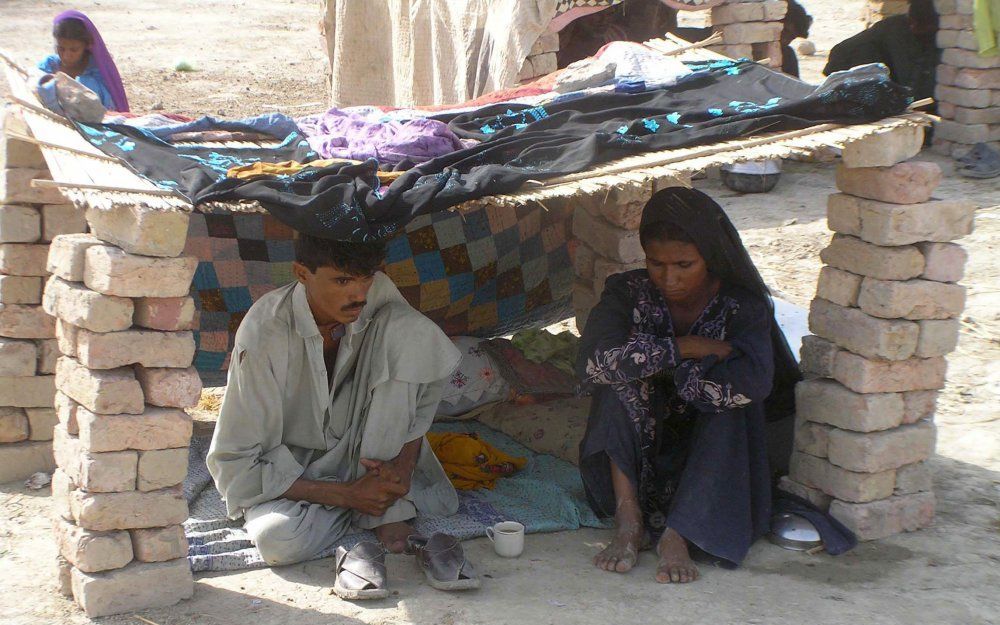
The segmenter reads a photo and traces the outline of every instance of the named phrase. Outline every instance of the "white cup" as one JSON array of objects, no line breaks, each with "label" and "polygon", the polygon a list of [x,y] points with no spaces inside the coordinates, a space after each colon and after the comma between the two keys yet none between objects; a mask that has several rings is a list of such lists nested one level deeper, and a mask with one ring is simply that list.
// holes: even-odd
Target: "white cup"
[{"label": "white cup", "polygon": [[502,557],[512,558],[517,557],[523,552],[524,544],[524,526],[520,523],[512,521],[504,521],[486,529],[487,536],[493,543],[495,552]]}]

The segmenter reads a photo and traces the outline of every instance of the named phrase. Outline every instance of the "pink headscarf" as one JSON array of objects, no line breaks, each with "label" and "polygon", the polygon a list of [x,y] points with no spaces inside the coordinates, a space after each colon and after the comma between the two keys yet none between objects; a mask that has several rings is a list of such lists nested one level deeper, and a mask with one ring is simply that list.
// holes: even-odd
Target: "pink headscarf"
[{"label": "pink headscarf", "polygon": [[92,40],[90,46],[89,51],[112,98],[115,111],[126,112],[130,111],[128,102],[120,75],[112,57],[108,51],[99,32],[96,27],[86,15],[76,10],[68,10],[57,15],[52,24],[57,25],[64,20],[71,19],[78,20],[83,23]]}]

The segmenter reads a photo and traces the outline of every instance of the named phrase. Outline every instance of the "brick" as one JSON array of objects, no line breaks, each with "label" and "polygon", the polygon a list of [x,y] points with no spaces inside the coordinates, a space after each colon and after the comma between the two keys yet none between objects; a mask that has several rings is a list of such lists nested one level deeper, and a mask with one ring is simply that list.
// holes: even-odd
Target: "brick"
[{"label": "brick", "polygon": [[902,393],[904,401],[904,406],[903,423],[908,424],[915,423],[921,420],[925,420],[932,421],[936,408],[937,399],[939,392],[935,390],[927,391],[912,391]]},{"label": "brick", "polygon": [[924,320],[919,322],[920,332],[915,356],[922,358],[930,358],[945,355],[954,351],[958,345],[960,327],[958,319],[951,319],[947,320]]},{"label": "brick", "polygon": [[980,108],[969,108],[952,105],[948,105],[952,107],[952,113],[946,116],[942,116],[963,124],[1000,124],[1000,107]]},{"label": "brick", "polygon": [[904,360],[911,357],[915,351],[919,334],[919,327],[914,322],[892,319],[880,319],[869,315],[856,308],[848,308],[817,298],[811,303],[809,317],[809,328],[813,333],[857,354],[871,358],[883,358],[891,360]]},{"label": "brick", "polygon": [[43,282],[41,277],[0,275],[0,303],[11,304],[23,304],[34,305],[41,304]]},{"label": "brick", "polygon": [[71,502],[72,494],[76,487],[71,478],[60,468],[56,468],[55,462],[53,468],[51,487],[52,497],[52,506],[54,518],[60,518],[69,521],[73,521]]},{"label": "brick", "polygon": [[13,443],[23,441],[29,438],[30,431],[28,419],[23,409],[11,407],[0,407],[0,443]]},{"label": "brick", "polygon": [[603,218],[613,225],[628,230],[638,230],[640,224],[642,212],[653,191],[652,185],[648,180],[640,184],[632,183],[621,183],[615,184],[589,197],[591,201],[597,200],[596,207],[592,205],[590,209],[592,214]]},{"label": "brick", "polygon": [[777,489],[799,497],[808,501],[821,510],[826,511],[829,507],[833,498],[820,490],[806,486],[793,480],[787,476],[781,476]]},{"label": "brick", "polygon": [[134,451],[121,451],[102,453],[82,453],[80,460],[81,464],[79,483],[80,487],[90,492],[126,492],[136,490],[137,474],[138,452]]},{"label": "brick", "polygon": [[52,445],[54,458],[59,467],[73,483],[75,489],[80,481],[81,465],[83,452],[79,438],[71,435],[61,425],[54,428]]},{"label": "brick", "polygon": [[906,126],[848,142],[842,150],[842,161],[845,167],[851,168],[868,167],[889,167],[914,157],[921,151],[924,139],[924,128],[920,126]]},{"label": "brick", "polygon": [[764,22],[751,22],[749,23],[737,23],[726,25],[721,28],[724,43],[728,45],[737,44],[750,44],[760,42],[778,41],[782,28],[782,23]]},{"label": "brick", "polygon": [[56,557],[55,574],[57,581],[57,589],[59,594],[67,598],[72,598],[72,573],[73,567],[61,555]]},{"label": "brick", "polygon": [[830,430],[836,429],[830,426],[805,420],[800,420],[795,424],[794,441],[795,449],[813,456],[826,459],[828,452]]},{"label": "brick", "polygon": [[709,46],[708,48],[713,51],[733,59],[739,59],[743,58],[752,59],[753,55],[753,49],[752,44],[733,44]]},{"label": "brick", "polygon": [[77,569],[72,572],[72,588],[74,597],[87,616],[93,618],[173,605],[192,596],[194,590],[191,570],[186,557],[170,561],[150,563],[134,562],[123,568],[100,573],[86,573]]},{"label": "brick", "polygon": [[141,388],[131,368],[124,368],[96,371],[88,369],[72,358],[63,355],[57,363],[56,384],[61,391],[92,412],[112,415],[121,413],[142,414],[145,406]]},{"label": "brick", "polygon": [[29,439],[33,441],[48,441],[53,439],[53,429],[58,422],[58,418],[54,408],[26,408],[25,411],[28,419],[30,430],[30,435]]},{"label": "brick", "polygon": [[77,409],[77,419],[80,435],[80,441],[84,448],[92,452],[117,451],[131,449],[143,451],[172,448],[186,447],[189,443],[192,431],[192,419],[183,410],[154,407],[150,407],[141,415],[120,414],[116,415],[96,414],[82,406]]},{"label": "brick", "polygon": [[49,204],[41,207],[42,221],[42,238],[46,241],[51,241],[58,235],[87,232],[87,224],[83,211],[70,204]]},{"label": "brick", "polygon": [[0,273],[9,275],[28,276],[46,276],[48,273],[46,269],[46,260],[48,252],[48,246],[43,244],[13,243],[0,244]]},{"label": "brick", "polygon": [[894,496],[884,500],[867,503],[853,503],[834,500],[831,504],[829,512],[855,534],[862,541],[882,539],[906,531],[913,531],[930,526],[933,521],[935,509],[935,499],[933,493],[917,493],[909,495]]},{"label": "brick", "polygon": [[939,20],[939,28],[946,30],[963,30],[965,29],[972,30],[974,22],[972,15],[963,15],[956,14],[952,15],[940,15]]},{"label": "brick", "polygon": [[942,172],[936,163],[917,161],[909,161],[889,167],[865,167],[849,168],[842,165],[836,169],[836,187],[846,193],[860,197],[898,204],[910,204],[926,202],[942,179]]},{"label": "brick", "polygon": [[529,52],[528,56],[535,56],[549,52],[557,52],[559,48],[559,38],[558,33],[545,33],[537,39]]},{"label": "brick", "polygon": [[163,331],[180,331],[192,329],[193,325],[195,309],[193,298],[189,296],[174,298],[141,298],[134,300],[135,311],[133,317],[133,323],[138,326]]},{"label": "brick", "polygon": [[840,349],[834,343],[813,335],[806,335],[802,340],[800,351],[800,367],[803,372],[822,377],[832,377],[835,356]]},{"label": "brick", "polygon": [[79,330],[78,327],[57,318],[56,323],[56,338],[59,349],[62,354],[67,356],[76,357],[76,341]]},{"label": "brick", "polygon": [[592,281],[594,277],[594,265],[598,256],[588,245],[578,241],[575,247],[573,256],[574,272],[577,277],[585,280]]},{"label": "brick", "polygon": [[532,66],[536,76],[541,76],[549,74],[556,71],[558,68],[557,57],[555,53],[545,53],[531,57]]},{"label": "brick", "polygon": [[896,471],[896,483],[894,493],[896,495],[901,495],[912,494],[920,492],[928,492],[932,490],[932,478],[925,462],[918,462],[900,467]]},{"label": "brick", "polygon": [[158,527],[182,523],[187,517],[188,510],[181,486],[147,492],[136,491],[105,493],[93,493],[75,489],[71,494],[71,506],[74,518],[79,526],[89,529],[101,531],[124,529]]},{"label": "brick", "polygon": [[939,84],[935,88],[935,98],[941,101],[968,108],[986,108],[992,106],[992,98],[989,90],[971,90]]},{"label": "brick", "polygon": [[165,561],[186,557],[188,553],[188,542],[185,535],[183,525],[174,525],[169,527],[146,529],[135,529],[130,531],[133,549],[136,559],[143,562],[156,562]]},{"label": "brick", "polygon": [[974,51],[978,50],[978,44],[975,34],[971,30],[967,31],[959,30],[947,30],[941,29],[937,31],[936,39],[938,48],[957,48]]},{"label": "brick", "polygon": [[845,307],[857,307],[857,301],[863,277],[855,274],[837,269],[826,265],[820,272],[817,285],[817,297]]},{"label": "brick", "polygon": [[572,302],[574,310],[577,330],[582,333],[589,313],[593,307],[599,300],[599,296],[594,294],[592,282],[582,283],[579,280],[574,282],[572,294]]},{"label": "brick", "polygon": [[55,395],[54,406],[59,423],[63,426],[70,435],[79,436],[79,429],[77,419],[77,412],[79,404],[61,392],[57,391]]},{"label": "brick", "polygon": [[164,407],[191,408],[197,405],[200,399],[202,388],[201,380],[197,370],[193,367],[183,368],[149,368],[140,365],[135,368],[136,376],[142,388],[147,404]]},{"label": "brick", "polygon": [[862,394],[854,392],[834,380],[826,379],[815,379],[799,382],[796,386],[796,402],[797,414],[800,418],[811,422],[831,425],[841,429],[860,432],[873,432],[897,427],[903,422],[905,407],[905,395],[897,393],[878,393]]},{"label": "brick", "polygon": [[84,278],[85,256],[86,251],[89,247],[102,244],[101,240],[90,234],[63,234],[55,237],[50,244],[46,264],[47,270],[65,280],[73,282],[82,282]]},{"label": "brick", "polygon": [[834,430],[829,433],[828,459],[832,463],[850,471],[870,473],[877,473],[927,459],[933,453],[936,439],[934,424],[922,421],[911,425],[905,425],[884,431],[867,433],[850,432],[845,430]]},{"label": "brick", "polygon": [[196,257],[188,256],[169,258],[157,258],[127,254],[120,249],[108,246],[93,246],[87,249],[84,276],[84,282],[89,288],[104,294],[125,297],[181,297],[188,296],[192,279],[198,262]]},{"label": "brick", "polygon": [[729,4],[713,7],[711,10],[711,25],[716,26],[744,22],[757,22],[764,21],[764,3],[760,2],[754,2],[752,3]]},{"label": "brick", "polygon": [[820,252],[821,260],[828,265],[856,274],[886,280],[906,280],[921,275],[924,270],[925,260],[919,249],[913,246],[884,247],[871,244],[854,237],[838,234],[833,237],[831,244]]},{"label": "brick", "polygon": [[941,139],[963,144],[973,145],[984,139],[988,140],[991,130],[989,125],[985,124],[962,124],[948,120],[941,120],[936,126],[935,136],[937,136]]},{"label": "brick", "polygon": [[870,360],[847,351],[842,351],[837,354],[834,367],[834,378],[850,389],[860,393],[887,393],[920,390],[936,390],[944,387],[946,364],[944,358],[913,358],[901,361]]},{"label": "brick", "polygon": [[16,481],[21,481],[38,472],[51,473],[56,467],[52,452],[52,443],[47,441],[25,441],[12,444],[0,445],[0,484]]},{"label": "brick", "polygon": [[896,246],[927,241],[947,242],[966,236],[973,231],[975,204],[964,200],[935,201],[906,205],[902,205],[869,200],[845,194],[834,194],[828,198],[828,224],[831,230],[845,234],[856,236],[867,242],[884,246]]},{"label": "brick", "polygon": [[646,265],[644,260],[633,263],[629,263],[625,264],[612,261],[600,257],[595,261],[594,272],[594,292],[603,292],[605,287],[606,280],[613,275],[629,271],[636,269],[645,268]]},{"label": "brick", "polygon": [[149,367],[186,367],[194,360],[195,344],[192,332],[162,332],[150,330],[127,330],[119,332],[96,333],[80,328],[77,337],[77,357],[81,364],[92,369],[111,369],[133,364],[139,364]]},{"label": "brick", "polygon": [[764,21],[778,21],[784,19],[787,12],[787,3],[783,0],[767,0],[762,3],[764,10]]},{"label": "brick", "polygon": [[916,245],[924,256],[925,260],[925,268],[920,277],[925,279],[946,282],[956,282],[963,277],[967,256],[966,250],[960,245],[949,243],[922,242]]},{"label": "brick", "polygon": [[865,278],[858,299],[858,304],[863,311],[873,316],[890,319],[907,319],[911,320],[934,319],[948,319],[956,317],[963,311],[965,304],[965,288],[957,284],[916,279],[901,281]]},{"label": "brick", "polygon": [[156,490],[183,483],[187,473],[189,451],[187,447],[170,449],[154,450],[139,452],[137,489],[144,491]]},{"label": "brick", "polygon": [[84,529],[64,520],[56,520],[54,526],[60,554],[75,567],[84,572],[95,572],[120,568],[133,560],[133,550],[130,535],[127,531],[104,532],[96,532]]},{"label": "brick", "polygon": [[55,376],[46,376],[18,377],[0,377],[0,406],[10,406],[28,408],[52,406],[55,390]]},{"label": "brick", "polygon": [[767,65],[773,68],[777,67],[780,68],[782,59],[782,50],[780,41],[772,41],[768,42],[751,43],[753,54],[753,59],[760,62],[767,60]]},{"label": "brick", "polygon": [[591,215],[586,211],[574,211],[573,235],[588,244],[597,254],[609,259],[624,263],[631,263],[638,262],[646,257],[639,241],[638,231],[619,228]]},{"label": "brick", "polygon": [[35,341],[37,348],[38,355],[37,368],[37,373],[45,375],[54,374],[57,360],[61,354],[58,348],[58,340],[54,339],[40,339]]},{"label": "brick", "polygon": [[39,213],[35,208],[27,206],[11,205],[0,206],[0,243],[32,243],[38,241],[41,237],[41,221]]},{"label": "brick", "polygon": [[0,336],[12,338],[29,339],[40,339],[55,338],[55,320],[45,312],[41,306],[35,305],[11,304],[0,304]]},{"label": "brick", "polygon": [[0,169],[0,204],[60,204],[66,201],[57,188],[32,187],[31,181],[35,179],[51,179],[48,171],[44,169],[18,168],[8,169]]},{"label": "brick", "polygon": [[32,143],[17,140],[4,135],[0,139],[0,169],[19,168],[42,170],[48,168],[39,147]]},{"label": "brick", "polygon": [[0,377],[23,377],[32,376],[36,373],[37,359],[37,348],[34,342],[27,340],[17,340],[5,338],[0,338]]},{"label": "brick", "polygon": [[86,221],[92,233],[101,240],[112,244],[131,254],[162,257],[177,257],[183,252],[187,236],[189,213],[175,210],[159,210],[137,205],[116,205],[108,210],[89,208],[86,212]]},{"label": "brick", "polygon": [[852,472],[837,466],[825,459],[817,458],[797,451],[792,453],[790,475],[792,479],[812,488],[816,488],[839,500],[860,503],[883,499],[892,495],[895,483],[895,471],[891,470],[875,473]]},{"label": "brick", "polygon": [[102,333],[121,331],[131,327],[134,309],[134,305],[131,299],[102,294],[89,289],[79,283],[67,281],[57,276],[53,276],[47,281],[43,299],[43,305],[49,314],[77,327]]}]

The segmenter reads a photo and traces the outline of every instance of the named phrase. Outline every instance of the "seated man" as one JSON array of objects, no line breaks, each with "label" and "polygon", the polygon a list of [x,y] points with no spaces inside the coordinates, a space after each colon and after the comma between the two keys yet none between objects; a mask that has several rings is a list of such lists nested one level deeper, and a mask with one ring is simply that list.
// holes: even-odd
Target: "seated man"
[{"label": "seated man", "polygon": [[409,305],[388,277],[378,271],[385,257],[384,243],[346,243],[300,235],[295,245],[294,283],[265,294],[247,313],[236,335],[225,398],[206,462],[232,517],[244,516],[247,530],[265,561],[274,566],[306,560],[333,545],[352,527],[372,529],[388,550],[401,553],[412,530],[407,521],[419,514],[448,515],[457,511],[457,495],[425,439],[441,395],[443,381],[459,363],[460,353],[437,326]]}]

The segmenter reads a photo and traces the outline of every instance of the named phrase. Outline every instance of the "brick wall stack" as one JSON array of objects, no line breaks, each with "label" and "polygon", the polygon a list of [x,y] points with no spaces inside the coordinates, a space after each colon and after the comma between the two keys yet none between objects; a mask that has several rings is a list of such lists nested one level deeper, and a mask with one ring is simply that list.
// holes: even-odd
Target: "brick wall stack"
[{"label": "brick wall stack", "polygon": [[518,83],[529,82],[558,70],[556,54],[559,48],[559,40],[558,33],[546,33],[541,36],[533,46],[524,62],[517,78]]},{"label": "brick wall stack", "polygon": [[942,120],[936,127],[934,137],[934,149],[944,155],[961,156],[968,152],[975,143],[987,142],[995,149],[1000,149],[1000,55],[980,56],[973,28],[973,0],[935,0],[934,4],[940,16],[940,29],[937,35],[937,44],[941,51],[941,61],[937,68],[935,97]]},{"label": "brick wall stack", "polygon": [[972,232],[974,205],[965,201],[941,201],[931,199],[942,173],[935,163],[905,160],[919,153],[923,130],[911,127],[864,139],[846,146],[836,175],[839,192],[828,199],[828,224],[834,234],[831,244],[820,253],[823,265],[809,316],[811,335],[804,338],[801,364],[807,379],[797,386],[797,426],[790,475],[781,486],[827,509],[865,541],[925,527],[933,520],[935,501],[926,464],[935,447],[934,411],[938,392],[945,384],[946,355],[956,347],[966,290],[957,283],[962,277],[966,255],[962,247],[952,241]]},{"label": "brick wall stack", "polygon": [[782,59],[780,37],[787,8],[785,0],[729,0],[721,5],[711,9],[711,22],[714,30],[723,34],[723,41],[721,45],[709,46],[712,50],[732,58],[748,58],[754,60],[769,59],[769,65],[773,67],[781,67]]},{"label": "brick wall stack", "polygon": [[52,443],[55,414],[53,408],[55,363],[58,356],[54,321],[41,307],[49,241],[59,234],[86,230],[82,213],[69,206],[57,190],[32,187],[32,180],[50,178],[44,158],[36,145],[11,138],[11,133],[27,137],[30,133],[23,120],[11,109],[4,112],[3,133],[0,137],[0,308],[0,483],[23,479],[34,473],[53,470]]},{"label": "brick wall stack", "polygon": [[185,409],[197,404],[202,384],[192,365],[196,345],[191,330],[194,308],[188,293],[197,262],[195,258],[181,256],[187,232],[188,213],[153,210],[142,206],[121,206],[109,211],[87,210],[86,217],[92,234],[57,235],[50,248],[43,306],[53,316],[60,355],[55,370],[57,424],[54,435],[54,452],[58,467],[53,476],[55,531],[61,555],[60,572],[63,585],[90,617],[169,605],[192,595],[193,583],[182,524],[189,514],[181,488],[186,472],[192,422]]},{"label": "brick wall stack", "polygon": [[909,8],[909,4],[908,0],[869,0],[866,5],[864,17],[866,28],[890,16],[904,14],[908,12]]}]

